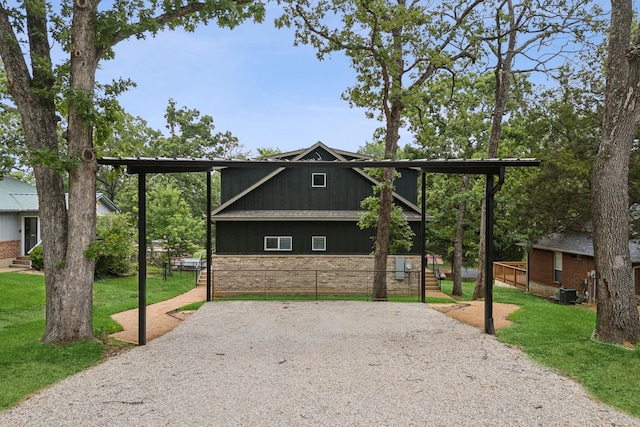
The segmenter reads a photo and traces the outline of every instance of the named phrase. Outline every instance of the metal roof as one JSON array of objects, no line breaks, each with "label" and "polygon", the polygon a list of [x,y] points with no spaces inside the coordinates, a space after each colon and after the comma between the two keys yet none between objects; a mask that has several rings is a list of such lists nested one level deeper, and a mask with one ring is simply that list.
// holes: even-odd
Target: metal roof
[{"label": "metal roof", "polygon": [[264,167],[275,168],[284,167],[288,168],[299,167],[324,167],[328,168],[337,167],[378,168],[382,167],[401,168],[411,168],[426,172],[458,174],[490,174],[497,175],[506,167],[526,167],[539,166],[541,160],[533,159],[459,159],[429,160],[425,159],[415,160],[356,160],[342,161],[306,160],[294,161],[271,159],[243,160],[213,159],[157,158],[128,158],[105,157],[97,159],[98,163],[103,165],[126,166],[128,174],[158,173],[203,172],[230,167],[239,168],[247,168]]},{"label": "metal roof", "polygon": [[35,187],[27,183],[18,180],[9,176],[0,179],[0,212],[33,212],[38,211],[38,204],[37,191]]}]

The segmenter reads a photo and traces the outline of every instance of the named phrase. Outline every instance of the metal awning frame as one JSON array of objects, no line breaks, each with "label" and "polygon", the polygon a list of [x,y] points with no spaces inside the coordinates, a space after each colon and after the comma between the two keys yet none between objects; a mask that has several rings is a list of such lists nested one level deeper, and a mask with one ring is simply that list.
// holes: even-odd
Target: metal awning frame
[{"label": "metal awning frame", "polygon": [[[211,223],[211,172],[217,169],[232,168],[255,168],[259,167],[276,168],[283,167],[292,168],[410,168],[418,170],[421,174],[422,205],[421,246],[422,272],[426,270],[426,245],[425,238],[426,214],[425,209],[426,187],[425,174],[432,173],[486,175],[485,188],[486,217],[485,227],[486,239],[484,329],[487,334],[495,334],[493,314],[493,262],[494,246],[493,242],[494,198],[504,182],[506,167],[539,167],[540,161],[536,159],[505,159],[405,160],[308,161],[258,160],[188,159],[152,158],[122,158],[104,157],[97,160],[99,165],[126,166],[128,174],[138,174],[138,206],[139,210],[138,233],[138,280],[139,286],[138,345],[146,345],[146,178],[146,174],[169,173],[206,172],[207,176],[207,237],[206,250],[209,269],[212,256]],[[212,300],[211,275],[207,273],[207,302]],[[424,272],[421,276],[421,302],[426,302]],[[498,181],[494,186],[494,179],[497,175]]]}]

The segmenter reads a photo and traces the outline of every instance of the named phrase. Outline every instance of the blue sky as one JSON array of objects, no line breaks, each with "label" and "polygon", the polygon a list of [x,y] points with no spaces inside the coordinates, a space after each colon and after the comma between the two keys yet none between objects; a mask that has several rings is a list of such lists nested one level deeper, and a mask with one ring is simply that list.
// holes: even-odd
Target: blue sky
[{"label": "blue sky", "polygon": [[[231,131],[247,149],[255,154],[258,147],[272,147],[287,151],[310,146],[318,140],[334,148],[355,151],[372,139],[373,131],[382,124],[375,120],[367,119],[362,109],[350,108],[348,103],[340,98],[341,93],[355,81],[355,75],[344,55],[336,54],[322,62],[317,59],[313,48],[306,46],[293,47],[293,30],[276,30],[272,22],[277,13],[271,6],[263,24],[246,23],[232,30],[222,29],[213,24],[199,27],[193,34],[179,31],[161,33],[153,39],[124,41],[115,48],[116,56],[114,60],[103,62],[97,76],[101,82],[120,77],[132,79],[138,85],[120,97],[121,103],[131,115],[143,117],[152,128],[165,129],[164,112],[170,97],[179,105],[213,116],[217,131]],[[409,143],[405,136],[400,145]]]}]

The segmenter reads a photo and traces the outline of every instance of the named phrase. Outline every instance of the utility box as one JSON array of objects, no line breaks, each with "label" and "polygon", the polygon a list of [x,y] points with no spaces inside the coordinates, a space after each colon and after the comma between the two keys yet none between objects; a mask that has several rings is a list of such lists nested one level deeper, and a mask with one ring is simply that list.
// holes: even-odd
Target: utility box
[{"label": "utility box", "polygon": [[560,288],[559,291],[559,302],[566,305],[571,304],[575,304],[577,300],[577,289],[571,288]]},{"label": "utility box", "polygon": [[396,257],[398,258],[395,258],[395,279],[398,280],[403,280],[405,276],[405,259],[400,257]]}]

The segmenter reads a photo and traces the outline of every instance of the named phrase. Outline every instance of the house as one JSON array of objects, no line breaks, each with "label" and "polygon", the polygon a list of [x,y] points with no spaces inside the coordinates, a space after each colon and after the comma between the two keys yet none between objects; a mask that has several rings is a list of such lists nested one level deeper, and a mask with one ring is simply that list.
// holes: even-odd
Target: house
[{"label": "house", "polygon": [[[295,271],[330,271],[343,273],[355,271],[370,273],[373,269],[373,240],[375,229],[361,230],[357,224],[363,209],[359,206],[363,199],[373,194],[373,188],[378,182],[361,168],[316,168],[256,167],[252,168],[230,168],[221,170],[221,205],[212,212],[212,220],[215,224],[216,255],[212,261],[213,273],[240,271],[291,271],[290,276],[295,276]],[[394,203],[402,208],[415,235],[413,246],[409,252],[390,256],[387,270],[401,272],[419,271],[421,211],[417,204],[417,170],[403,168],[395,182]],[[371,159],[369,157],[332,148],[318,142],[311,147],[272,156],[267,159],[312,162],[317,159],[326,161],[339,160],[343,161]],[[413,275],[414,285],[418,284],[418,275]],[[285,279],[293,286],[293,277]],[[343,276],[339,282],[349,282]],[[402,288],[406,291],[406,283],[401,283]],[[229,286],[229,278],[224,282]]]},{"label": "house", "polygon": [[[571,231],[573,232],[555,233],[537,241],[527,255],[527,269],[528,273],[527,286],[528,291],[535,294],[547,296],[555,295],[560,287],[577,289],[582,294],[588,292],[590,296],[595,297],[595,266],[593,242],[589,233],[585,231]],[[640,296],[640,245],[630,240],[629,246],[633,268],[636,294]]]},{"label": "house", "polygon": [[[0,268],[7,268],[18,256],[26,256],[29,252],[40,240],[40,227],[37,191],[35,186],[18,180],[9,176],[0,179]],[[101,215],[118,211],[117,207],[104,195],[99,192],[96,196],[97,215]]]}]

